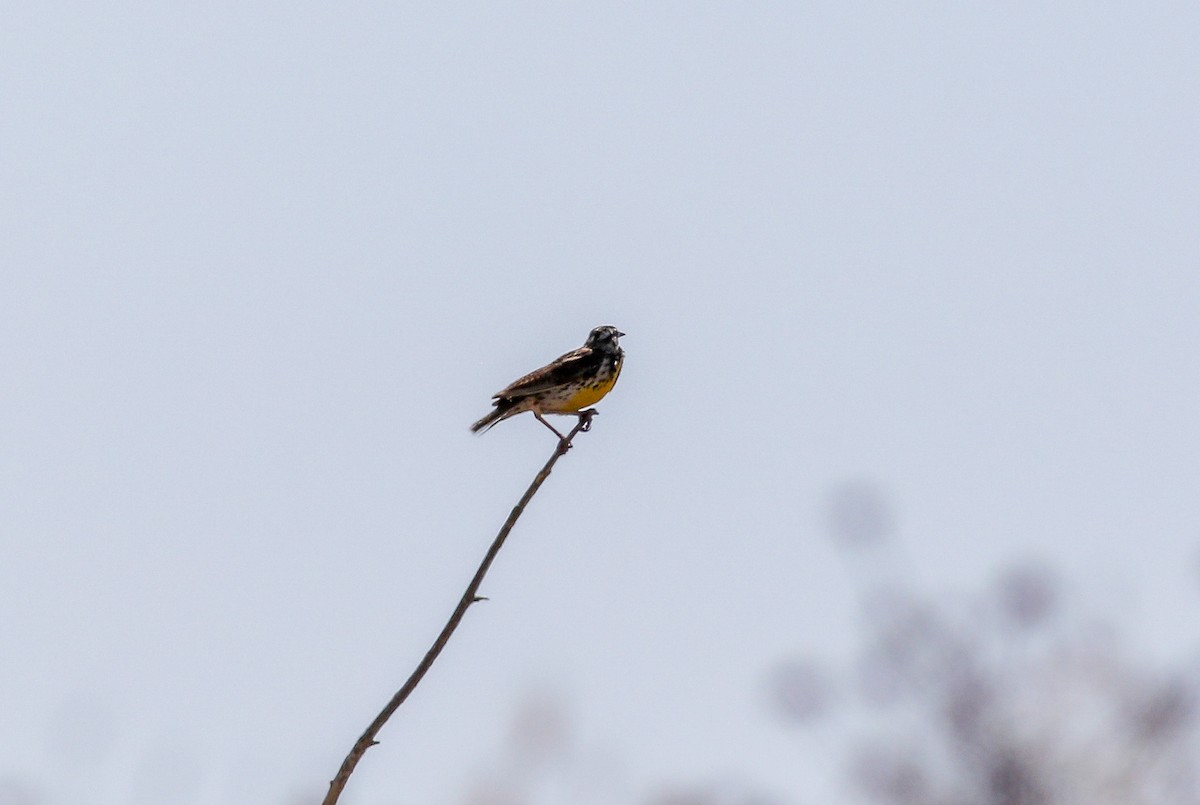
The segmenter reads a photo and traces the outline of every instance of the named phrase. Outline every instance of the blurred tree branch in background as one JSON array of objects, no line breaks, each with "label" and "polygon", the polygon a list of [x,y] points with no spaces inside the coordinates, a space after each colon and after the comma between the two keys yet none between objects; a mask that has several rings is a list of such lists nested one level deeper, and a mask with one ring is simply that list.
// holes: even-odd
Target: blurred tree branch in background
[{"label": "blurred tree branch in background", "polygon": [[589,409],[578,413],[578,422],[572,430],[556,444],[555,451],[540,470],[509,515],[496,536],[451,616],[421,661],[404,684],[375,718],[355,743],[332,780],[322,805],[335,805],[357,764],[367,750],[378,743],[375,736],[420,682],[441,652],[471,605],[482,599],[478,594],[479,587],[511,530],[533,497],[548,477],[557,461],[569,450],[573,439],[578,433],[589,430],[595,412]]},{"label": "blurred tree branch in background", "polygon": [[[849,785],[861,801],[882,805],[1191,805],[1200,804],[1200,692],[1194,672],[1156,668],[1121,649],[1112,627],[1069,617],[1058,575],[1039,563],[1018,563],[1000,573],[991,587],[960,602],[944,603],[916,591],[896,560],[879,557],[889,549],[891,517],[883,497],[868,483],[845,484],[832,497],[827,520],[830,535],[851,559],[860,580],[864,635],[856,662],[840,673],[830,673],[819,663],[801,657],[781,662],[769,679],[774,710],[788,722],[810,725],[832,713],[835,700],[852,709],[855,723],[865,723],[846,763]],[[851,691],[835,689],[834,679],[850,683]],[[870,571],[882,565],[893,570],[880,576]]]}]

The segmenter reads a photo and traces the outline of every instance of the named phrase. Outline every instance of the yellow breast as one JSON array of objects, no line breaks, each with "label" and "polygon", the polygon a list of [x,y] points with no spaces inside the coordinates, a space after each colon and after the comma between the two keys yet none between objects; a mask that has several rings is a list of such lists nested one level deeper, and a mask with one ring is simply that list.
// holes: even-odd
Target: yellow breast
[{"label": "yellow breast", "polygon": [[610,372],[606,372],[595,380],[574,390],[570,394],[560,401],[556,401],[552,410],[565,413],[576,412],[595,404],[605,397],[614,386],[620,374],[622,361],[618,360],[616,364]]},{"label": "yellow breast", "polygon": [[594,385],[584,387],[575,392],[561,404],[563,412],[575,412],[592,405],[598,402],[612,389],[616,381],[616,375],[605,381],[600,382]]}]

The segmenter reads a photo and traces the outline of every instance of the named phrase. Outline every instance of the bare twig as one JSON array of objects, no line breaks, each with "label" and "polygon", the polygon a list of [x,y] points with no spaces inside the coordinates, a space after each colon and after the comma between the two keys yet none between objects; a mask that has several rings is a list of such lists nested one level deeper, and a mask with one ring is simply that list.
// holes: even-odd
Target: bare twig
[{"label": "bare twig", "polygon": [[575,427],[558,442],[554,453],[535,477],[508,517],[495,538],[454,611],[433,644],[407,680],[357,740],[332,780],[322,805],[335,805],[357,764],[368,749],[379,742],[374,737],[420,682],[443,649],[468,609],[473,603],[486,599],[477,595],[478,589],[509,533],[534,495],[548,477],[556,463],[570,448],[573,437],[580,432],[589,430],[595,411],[590,409],[579,413],[579,420]]}]

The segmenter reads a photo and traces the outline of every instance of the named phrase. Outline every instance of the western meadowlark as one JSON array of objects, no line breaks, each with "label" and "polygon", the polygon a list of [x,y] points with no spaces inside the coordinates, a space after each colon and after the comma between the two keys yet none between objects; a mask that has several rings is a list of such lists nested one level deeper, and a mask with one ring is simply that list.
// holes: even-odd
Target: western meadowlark
[{"label": "western meadowlark", "polygon": [[473,432],[484,431],[500,421],[530,410],[538,420],[565,442],[565,437],[543,418],[543,414],[588,414],[583,409],[601,400],[614,386],[621,370],[624,354],[617,341],[625,334],[606,324],[592,330],[583,346],[561,356],[545,366],[522,377],[493,395],[495,409],[471,426]]}]

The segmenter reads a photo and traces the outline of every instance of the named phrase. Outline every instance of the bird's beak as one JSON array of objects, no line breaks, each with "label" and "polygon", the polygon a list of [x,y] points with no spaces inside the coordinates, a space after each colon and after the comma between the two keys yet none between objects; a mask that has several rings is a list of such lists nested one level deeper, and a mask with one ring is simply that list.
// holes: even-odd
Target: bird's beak
[{"label": "bird's beak", "polygon": [[622,332],[618,331],[617,334],[618,337],[624,337],[626,334]]}]

